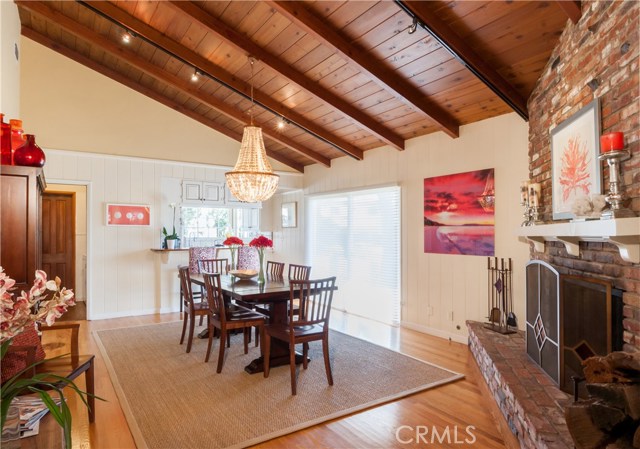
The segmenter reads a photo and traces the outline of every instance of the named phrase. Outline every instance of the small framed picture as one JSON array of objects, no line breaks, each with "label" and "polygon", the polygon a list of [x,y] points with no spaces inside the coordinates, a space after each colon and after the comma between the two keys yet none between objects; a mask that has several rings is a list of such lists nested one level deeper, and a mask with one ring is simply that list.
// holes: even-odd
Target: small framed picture
[{"label": "small framed picture", "polygon": [[150,213],[150,206],[148,205],[120,204],[108,203],[106,205],[106,226],[151,226]]},{"label": "small framed picture", "polygon": [[599,101],[597,98],[551,130],[552,176],[552,208],[554,220],[573,218],[572,207],[577,198],[601,194],[601,163],[598,158],[599,151],[600,118]]},{"label": "small framed picture", "polygon": [[282,228],[292,228],[297,227],[297,202],[282,203],[281,215],[282,219]]}]

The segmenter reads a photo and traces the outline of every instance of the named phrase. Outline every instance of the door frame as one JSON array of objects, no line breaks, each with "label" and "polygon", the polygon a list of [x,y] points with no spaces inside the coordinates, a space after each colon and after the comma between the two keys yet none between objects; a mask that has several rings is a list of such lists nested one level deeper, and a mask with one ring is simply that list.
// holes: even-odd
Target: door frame
[{"label": "door frame", "polygon": [[[56,178],[47,179],[47,184],[65,184],[70,185],[85,186],[86,192],[86,213],[87,253],[86,280],[86,295],[85,299],[86,307],[86,320],[93,320],[93,315],[92,308],[93,302],[91,300],[93,289],[92,274],[92,246],[93,248],[92,237],[93,222],[92,215],[92,184],[90,181],[72,180]],[[65,191],[57,188],[55,191],[64,193]]]}]

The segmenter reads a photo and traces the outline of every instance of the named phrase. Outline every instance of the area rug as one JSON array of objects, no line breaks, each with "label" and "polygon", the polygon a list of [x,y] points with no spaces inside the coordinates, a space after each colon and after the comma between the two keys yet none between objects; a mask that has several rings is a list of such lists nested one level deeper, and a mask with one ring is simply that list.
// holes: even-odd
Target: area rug
[{"label": "area rug", "polygon": [[459,379],[463,376],[356,338],[334,331],[329,336],[334,385],[329,387],[326,378],[320,342],[310,343],[311,361],[307,370],[299,369],[297,396],[291,396],[289,367],[285,366],[273,368],[266,380],[262,374],[248,375],[243,368],[261,353],[251,345],[248,355],[243,354],[242,335],[234,336],[221,374],[215,373],[219,340],[215,341],[209,363],[204,363],[207,340],[195,339],[191,353],[187,354],[184,345],[180,345],[181,322],[168,323],[99,331],[94,333],[138,448],[169,449],[241,448],[443,384]]}]

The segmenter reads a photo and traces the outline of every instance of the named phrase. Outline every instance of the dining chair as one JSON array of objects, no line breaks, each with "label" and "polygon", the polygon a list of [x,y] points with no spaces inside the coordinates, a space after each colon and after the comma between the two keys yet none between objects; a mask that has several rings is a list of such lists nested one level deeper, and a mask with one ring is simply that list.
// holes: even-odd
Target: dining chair
[{"label": "dining chair", "polygon": [[[311,266],[300,265],[296,264],[289,264],[289,269],[288,276],[290,280],[307,280],[310,278]],[[294,313],[297,313],[299,309],[299,301],[297,297],[293,303]]]},{"label": "dining chair", "polygon": [[208,316],[209,305],[204,297],[198,302],[195,301],[193,294],[189,266],[182,266],[178,267],[184,305],[183,325],[180,344],[183,344],[187,326],[189,327],[186,352],[189,353],[191,350],[195,325],[195,321],[196,317],[200,316],[202,325],[202,317]]},{"label": "dining chair", "polygon": [[276,277],[282,277],[284,271],[285,263],[272,261],[267,261],[266,266],[266,274],[269,275]]},{"label": "dining chair", "polygon": [[[292,395],[296,395],[296,377],[295,344],[303,344],[303,368],[307,370],[308,362],[308,342],[321,340],[322,344],[326,375],[329,385],[333,384],[329,353],[329,319],[336,277],[315,280],[291,280],[288,318],[286,323],[270,323],[265,326],[263,338],[264,368],[264,377],[268,378],[270,369],[270,353],[271,339],[275,338],[289,343],[291,386]],[[296,315],[293,310],[293,300],[299,298],[300,310]]]},{"label": "dining chair", "polygon": [[224,274],[228,272],[228,263],[227,259],[224,258],[220,259],[204,259],[198,260],[199,273],[217,273]]},{"label": "dining chair", "polygon": [[310,279],[311,266],[300,265],[294,264],[289,264],[288,276],[290,280],[306,280]]},{"label": "dining chair", "polygon": [[[192,274],[200,273],[199,264],[199,260],[216,258],[216,248],[212,247],[189,247],[189,272]],[[183,311],[184,296],[182,285],[180,287],[180,312]],[[196,299],[203,297],[203,291],[194,291],[193,294]]]},{"label": "dining chair", "polygon": [[260,268],[260,264],[258,252],[256,248],[248,246],[242,246],[238,248],[238,254],[237,269],[242,270],[254,270],[258,271]]},{"label": "dining chair", "polygon": [[[267,261],[266,266],[265,273],[268,277],[275,278],[282,278],[284,271],[285,263],[272,261]],[[250,305],[250,309],[251,308],[263,314],[268,315],[270,310],[269,308],[269,304],[263,303],[255,303]],[[257,327],[256,330],[256,343],[257,343],[259,336]]]},{"label": "dining chair", "polygon": [[248,354],[248,347],[250,332],[251,328],[255,326],[260,329],[261,341],[264,341],[264,332],[265,316],[252,310],[236,305],[232,309],[227,307],[225,303],[221,288],[220,279],[220,273],[204,273],[203,275],[208,305],[208,345],[205,359],[205,363],[208,363],[214,337],[214,327],[220,331],[219,351],[217,369],[217,373],[221,373],[224,361],[226,343],[228,340],[228,331],[235,329],[243,329],[244,345],[244,354]]}]

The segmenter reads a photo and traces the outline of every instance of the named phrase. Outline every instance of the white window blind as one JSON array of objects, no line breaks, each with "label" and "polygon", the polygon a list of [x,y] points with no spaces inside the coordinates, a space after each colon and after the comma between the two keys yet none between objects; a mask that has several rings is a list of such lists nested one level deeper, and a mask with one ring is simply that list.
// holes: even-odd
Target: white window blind
[{"label": "white window blind", "polygon": [[390,324],[397,324],[400,320],[400,187],[394,186],[310,197],[308,203],[307,256],[307,263],[312,266],[311,277],[316,278],[336,275],[338,290],[334,296],[333,308]]}]

